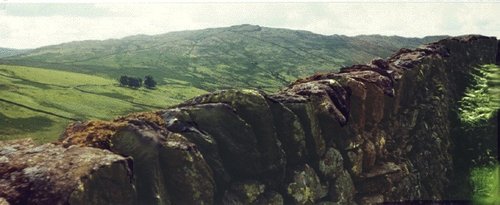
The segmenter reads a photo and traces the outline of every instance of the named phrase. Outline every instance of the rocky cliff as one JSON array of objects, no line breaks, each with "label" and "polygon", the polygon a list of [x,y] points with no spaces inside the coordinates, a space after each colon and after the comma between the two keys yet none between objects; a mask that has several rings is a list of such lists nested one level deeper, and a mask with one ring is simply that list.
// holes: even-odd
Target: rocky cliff
[{"label": "rocky cliff", "polygon": [[200,96],[173,107],[155,112],[133,114],[110,121],[95,121],[74,123],[67,128],[58,143],[37,146],[26,140],[3,142],[0,149],[0,199],[0,203],[67,204],[313,204],[372,204],[384,202],[411,200],[446,200],[448,187],[453,176],[453,128],[458,126],[456,118],[457,101],[461,98],[467,85],[467,73],[477,65],[500,63],[499,42],[494,38],[479,36],[463,36],[442,40],[413,50],[403,49],[387,59],[376,59],[367,65],[356,65],[344,68],[340,72],[319,74],[299,80],[274,95],[252,90],[223,90]]}]

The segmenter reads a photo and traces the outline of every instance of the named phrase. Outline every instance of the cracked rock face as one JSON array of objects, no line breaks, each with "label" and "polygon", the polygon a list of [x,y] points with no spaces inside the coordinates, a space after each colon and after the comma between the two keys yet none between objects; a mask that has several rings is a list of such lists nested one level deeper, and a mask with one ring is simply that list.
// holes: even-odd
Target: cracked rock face
[{"label": "cracked rock face", "polygon": [[237,115],[250,126],[251,131],[255,134],[255,138],[257,143],[257,149],[261,154],[262,172],[269,172],[282,171],[285,164],[285,154],[281,146],[281,142],[279,141],[273,121],[273,116],[269,106],[263,94],[253,90],[224,90],[200,96],[181,104],[180,106],[213,103],[223,103],[232,107]]},{"label": "cracked rock face", "polygon": [[100,128],[101,132],[107,134],[94,138],[82,137],[94,133],[93,127],[102,125],[93,125],[75,129],[76,125],[71,126],[66,132],[64,143],[79,145],[96,146],[105,143],[105,148],[120,155],[131,157],[134,161],[133,166],[135,183],[137,188],[138,204],[195,204],[199,202],[203,204],[212,204],[214,199],[215,183],[212,170],[196,146],[180,133],[171,132],[167,128],[170,122],[165,122],[160,113],[143,113],[116,119],[116,121],[104,123],[108,129]]},{"label": "cracked rock face", "polygon": [[132,181],[132,175],[128,159],[105,150],[86,147],[72,147],[66,148],[52,144],[36,145],[30,140],[18,140],[14,141],[0,142],[0,195],[3,199],[2,201],[12,204],[106,204],[113,202],[124,204],[137,204],[136,190]]},{"label": "cracked rock face", "polygon": [[321,175],[327,180],[337,178],[339,174],[343,171],[344,167],[343,166],[343,159],[341,153],[337,150],[333,148],[329,148],[322,158],[319,162],[319,170]]},{"label": "cracked rock face", "polygon": [[310,204],[315,202],[327,195],[327,191],[326,187],[322,185],[320,180],[318,176],[314,170],[309,165],[305,164],[305,165],[298,167],[298,169],[291,171],[291,178],[289,182],[286,186],[287,196],[291,198],[291,202],[295,204]]},{"label": "cracked rock face", "polygon": [[335,179],[331,181],[329,192],[330,199],[335,202],[339,204],[349,204],[353,203],[354,197],[356,193],[356,189],[355,188],[351,177],[347,171],[342,171]]}]

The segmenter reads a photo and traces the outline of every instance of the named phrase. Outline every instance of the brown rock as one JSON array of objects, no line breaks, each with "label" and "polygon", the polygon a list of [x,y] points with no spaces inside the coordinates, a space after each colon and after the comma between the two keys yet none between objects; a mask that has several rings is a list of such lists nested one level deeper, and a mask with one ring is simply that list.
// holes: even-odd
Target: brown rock
[{"label": "brown rock", "polygon": [[374,166],[377,156],[376,150],[375,149],[375,145],[369,140],[365,140],[362,150],[363,150],[363,167],[365,170],[369,170],[370,168]]},{"label": "brown rock", "polygon": [[197,97],[183,103],[179,107],[199,104],[216,103],[223,103],[231,106],[239,117],[247,123],[255,134],[258,144],[257,148],[261,154],[261,162],[265,171],[272,172],[283,172],[286,163],[285,154],[278,139],[276,129],[273,122],[274,121],[272,113],[263,93],[255,90],[243,89],[241,90],[226,90],[218,91]]},{"label": "brown rock", "polygon": [[290,178],[286,186],[286,193],[288,197],[292,199],[295,204],[312,204],[318,200],[326,196],[328,191],[321,183],[319,178],[314,170],[306,164],[292,171],[289,176]]},{"label": "brown rock", "polygon": [[8,201],[7,203],[7,200],[4,198],[0,197],[0,205],[10,205]]},{"label": "brown rock", "polygon": [[326,149],[325,141],[322,134],[318,117],[317,112],[314,108],[313,104],[309,102],[283,102],[284,105],[294,113],[297,117],[299,122],[303,129],[305,135],[305,139],[307,151],[307,157],[316,160],[323,155]]},{"label": "brown rock", "polygon": [[251,126],[236,113],[232,107],[224,103],[208,103],[200,105],[188,106],[179,108],[182,112],[186,112],[190,117],[193,123],[197,125],[199,129],[208,134],[213,138],[218,147],[219,153],[225,168],[231,175],[244,177],[255,176],[263,173],[265,169],[261,159],[261,154],[257,148],[258,144],[256,136]]},{"label": "brown rock", "polygon": [[194,143],[212,170],[214,175],[213,177],[216,183],[216,190],[224,189],[231,180],[231,177],[224,167],[223,161],[220,155],[217,141],[210,134],[205,131],[201,130],[198,124],[203,124],[203,122],[198,121],[198,123],[193,120],[190,115],[191,111],[187,107],[182,109],[170,109],[165,111],[163,115],[165,120],[167,130],[172,132],[179,133],[191,142]]},{"label": "brown rock", "polygon": [[322,158],[320,159],[319,164],[319,172],[325,179],[330,180],[338,177],[341,173],[344,168],[343,165],[343,160],[342,156],[339,151],[333,148],[329,148]]},{"label": "brown rock", "polygon": [[179,134],[168,131],[161,112],[155,113],[141,113],[119,118],[111,122],[90,122],[75,124],[67,129],[62,140],[63,145],[69,146],[73,144],[77,146],[92,146],[108,149],[113,152],[125,156],[131,156],[134,160],[133,167],[138,196],[138,204],[168,204],[172,203],[191,204],[195,203],[212,204],[214,200],[215,184],[212,171],[195,145]]},{"label": "brown rock", "polygon": [[370,195],[368,196],[362,197],[359,203],[365,205],[371,205],[380,204],[384,202],[384,196],[382,195]]},{"label": "brown rock", "polygon": [[284,200],[281,194],[278,193],[273,191],[266,191],[263,195],[262,194],[258,200],[254,203],[257,205],[284,205]]},{"label": "brown rock", "polygon": [[359,148],[358,148],[351,150],[347,151],[347,158],[348,164],[349,166],[347,167],[351,173],[355,176],[360,176],[363,171],[363,151]]},{"label": "brown rock", "polygon": [[137,204],[136,191],[132,182],[131,170],[129,166],[131,160],[104,150],[85,147],[73,147],[65,148],[53,144],[35,145],[30,139],[0,142],[0,197],[11,204],[107,204],[111,203],[118,204]]},{"label": "brown rock", "polygon": [[392,162],[387,162],[383,164],[373,167],[370,171],[363,174],[363,177],[368,178],[370,178],[383,175],[392,173],[396,172],[400,172],[402,171],[401,167]]},{"label": "brown rock", "polygon": [[223,204],[231,205],[235,204],[254,204],[260,196],[264,193],[265,189],[265,185],[257,181],[247,181],[243,182],[239,182],[233,183],[230,187],[230,189],[225,192],[223,200]]},{"label": "brown rock", "polygon": [[330,199],[338,204],[351,204],[353,201],[355,193],[356,195],[356,190],[354,186],[354,184],[351,177],[347,171],[343,170],[337,178],[331,181],[329,189],[329,195]]},{"label": "brown rock", "polygon": [[282,144],[284,150],[287,158],[287,165],[302,163],[306,158],[307,151],[306,148],[306,139],[304,130],[301,124],[297,115],[284,105],[280,102],[269,98],[268,103],[271,109],[273,116],[274,123],[277,133],[278,138]]}]

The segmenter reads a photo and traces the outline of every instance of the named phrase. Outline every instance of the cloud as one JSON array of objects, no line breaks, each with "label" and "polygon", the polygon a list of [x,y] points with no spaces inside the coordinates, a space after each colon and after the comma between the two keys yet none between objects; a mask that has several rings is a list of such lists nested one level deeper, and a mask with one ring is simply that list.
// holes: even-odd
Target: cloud
[{"label": "cloud", "polygon": [[199,29],[211,27],[218,27],[249,23],[263,26],[307,30],[325,35],[340,34],[349,35],[370,34],[397,35],[411,37],[422,37],[428,35],[458,35],[472,33],[495,36],[500,36],[500,4],[490,3],[335,3],[171,3],[125,4],[112,3],[110,4],[7,4],[6,9],[0,11],[0,47],[30,48],[77,40],[119,38],[131,35],[142,34],[154,35],[174,31]]},{"label": "cloud", "polygon": [[2,5],[2,9],[5,14],[13,16],[30,16],[34,17],[45,16],[75,16],[96,17],[100,17],[105,16],[110,14],[106,9],[102,9],[97,7],[93,4],[82,4],[84,3],[76,4],[64,4],[60,3],[48,4],[4,4]]}]

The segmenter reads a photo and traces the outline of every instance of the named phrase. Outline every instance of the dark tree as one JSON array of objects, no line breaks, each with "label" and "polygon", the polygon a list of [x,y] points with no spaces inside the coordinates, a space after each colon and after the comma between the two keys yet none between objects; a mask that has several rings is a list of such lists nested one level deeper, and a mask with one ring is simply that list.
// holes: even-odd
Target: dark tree
[{"label": "dark tree", "polygon": [[151,75],[146,75],[148,76],[145,76],[144,84],[146,88],[151,89],[155,87],[157,83],[153,78]]},{"label": "dark tree", "polygon": [[129,81],[129,86],[134,88],[138,88],[142,86],[142,80],[143,79],[139,78],[132,77],[128,79]]},{"label": "dark tree", "polygon": [[121,86],[128,86],[129,84],[129,77],[127,76],[121,76],[119,80]]}]

